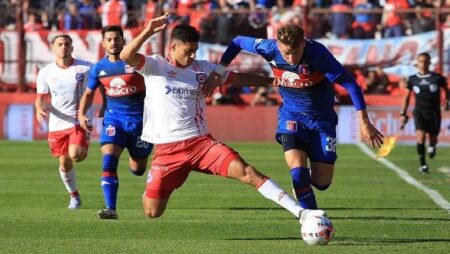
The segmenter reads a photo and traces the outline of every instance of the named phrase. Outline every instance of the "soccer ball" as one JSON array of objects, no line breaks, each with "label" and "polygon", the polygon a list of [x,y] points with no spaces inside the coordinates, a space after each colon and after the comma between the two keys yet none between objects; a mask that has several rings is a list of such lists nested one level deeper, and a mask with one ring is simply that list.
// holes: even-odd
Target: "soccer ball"
[{"label": "soccer ball", "polygon": [[309,245],[326,245],[332,238],[335,231],[333,226],[331,222],[328,218],[324,217],[313,217],[306,219],[303,223],[301,227],[301,235],[303,240]]}]

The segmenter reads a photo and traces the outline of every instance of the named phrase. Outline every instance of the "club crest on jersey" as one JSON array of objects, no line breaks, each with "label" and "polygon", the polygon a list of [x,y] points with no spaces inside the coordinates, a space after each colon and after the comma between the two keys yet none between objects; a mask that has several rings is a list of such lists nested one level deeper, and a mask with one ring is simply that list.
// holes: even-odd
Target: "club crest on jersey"
[{"label": "club crest on jersey", "polygon": [[207,77],[205,73],[197,73],[196,78],[197,81],[201,84],[202,84],[206,83]]},{"label": "club crest on jersey", "polygon": [[75,78],[77,82],[82,82],[84,79],[84,74],[82,73],[76,73]]},{"label": "club crest on jersey", "polygon": [[116,134],[116,130],[115,126],[110,125],[109,124],[105,130],[107,136],[115,136]]},{"label": "club crest on jersey", "polygon": [[290,131],[297,131],[297,122],[292,120],[287,120],[286,123],[286,129]]},{"label": "club crest on jersey", "polygon": [[298,73],[300,74],[304,74],[309,75],[310,73],[309,65],[307,64],[300,64],[298,68]]}]

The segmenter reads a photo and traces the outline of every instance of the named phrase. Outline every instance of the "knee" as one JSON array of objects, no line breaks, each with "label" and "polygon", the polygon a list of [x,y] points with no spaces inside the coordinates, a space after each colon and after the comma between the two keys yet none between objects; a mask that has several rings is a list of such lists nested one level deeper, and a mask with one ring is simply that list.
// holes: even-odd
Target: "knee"
[{"label": "knee", "polygon": [[312,185],[317,189],[321,191],[323,191],[327,189],[328,189],[331,184],[330,182],[330,184],[320,185],[316,184]]},{"label": "knee", "polygon": [[144,208],[144,213],[147,218],[151,219],[155,218],[159,218],[163,213],[164,212],[156,209],[146,208]]},{"label": "knee", "polygon": [[73,168],[73,164],[72,161],[68,160],[64,160],[61,164],[60,162],[60,170],[64,172],[68,172]]},{"label": "knee", "polygon": [[71,158],[74,162],[78,162],[82,161],[87,157],[87,153],[77,153],[75,154],[69,157],[71,157]]},{"label": "knee", "polygon": [[130,172],[135,175],[137,176],[141,176],[144,175],[146,168],[144,167],[142,168],[134,169],[130,168]]}]

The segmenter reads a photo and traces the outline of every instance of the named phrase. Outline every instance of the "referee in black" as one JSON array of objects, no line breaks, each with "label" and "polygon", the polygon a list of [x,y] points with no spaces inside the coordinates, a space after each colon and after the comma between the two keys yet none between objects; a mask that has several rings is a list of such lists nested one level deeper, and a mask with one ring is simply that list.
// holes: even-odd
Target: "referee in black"
[{"label": "referee in black", "polygon": [[429,70],[431,59],[429,53],[420,53],[417,58],[417,63],[418,73],[408,78],[407,85],[408,92],[405,97],[400,114],[401,116],[401,125],[404,126],[408,120],[408,116],[407,112],[410,100],[411,94],[415,93],[415,107],[413,113],[416,131],[417,151],[419,156],[420,164],[419,171],[423,173],[429,173],[429,168],[426,162],[425,149],[426,134],[428,134],[429,142],[427,152],[430,158],[434,158],[436,151],[436,145],[438,141],[438,135],[440,131],[441,119],[441,89],[445,90],[445,110],[449,110],[450,95],[446,79],[441,75]]}]

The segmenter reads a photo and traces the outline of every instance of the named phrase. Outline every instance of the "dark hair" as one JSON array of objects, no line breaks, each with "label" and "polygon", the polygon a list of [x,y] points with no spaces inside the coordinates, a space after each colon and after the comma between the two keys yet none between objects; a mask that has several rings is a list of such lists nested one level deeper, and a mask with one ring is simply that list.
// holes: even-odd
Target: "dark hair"
[{"label": "dark hair", "polygon": [[122,26],[104,26],[102,29],[102,38],[104,38],[105,34],[105,33],[110,32],[118,32],[123,39],[124,36],[123,31],[121,27]]},{"label": "dark hair", "polygon": [[420,54],[419,52],[418,57],[423,56],[427,57],[428,60],[432,59],[430,58],[432,57],[428,54],[430,53],[424,52],[421,53]]},{"label": "dark hair", "polygon": [[198,31],[194,27],[187,25],[182,24],[175,26],[171,34],[171,40],[178,40],[182,42],[198,42],[199,40],[200,35]]},{"label": "dark hair", "polygon": [[51,42],[52,46],[56,40],[57,39],[63,37],[61,38],[65,38],[69,40],[71,45],[73,40],[68,34],[58,34],[56,35],[52,38]]},{"label": "dark hair", "polygon": [[295,25],[285,25],[278,29],[277,34],[277,40],[283,44],[288,45],[286,46],[297,47],[304,39],[304,33],[303,29],[299,26]]}]

